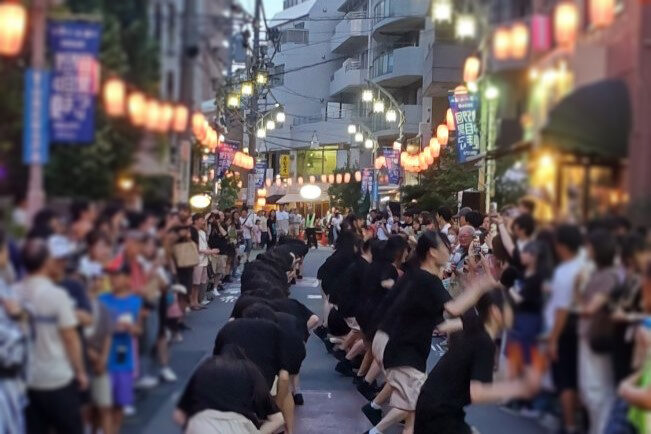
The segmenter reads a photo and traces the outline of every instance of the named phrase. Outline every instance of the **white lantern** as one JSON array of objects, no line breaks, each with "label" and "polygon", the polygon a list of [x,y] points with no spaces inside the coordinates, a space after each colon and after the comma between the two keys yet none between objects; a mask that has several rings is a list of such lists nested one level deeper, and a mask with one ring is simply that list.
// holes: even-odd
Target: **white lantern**
[{"label": "white lantern", "polygon": [[395,110],[391,109],[386,112],[386,121],[389,122],[395,122],[397,119],[397,114]]},{"label": "white lantern", "polygon": [[352,124],[348,125],[348,130],[347,128],[348,134],[355,134],[357,131],[356,125]]}]

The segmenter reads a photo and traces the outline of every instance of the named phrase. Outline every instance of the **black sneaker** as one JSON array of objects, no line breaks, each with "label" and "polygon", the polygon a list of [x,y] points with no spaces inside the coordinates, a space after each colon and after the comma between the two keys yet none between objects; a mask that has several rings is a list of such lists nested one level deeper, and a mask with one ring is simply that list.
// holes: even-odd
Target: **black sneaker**
[{"label": "black sneaker", "polygon": [[356,375],[353,380],[353,384],[356,386],[360,385],[361,383],[365,381],[364,378]]},{"label": "black sneaker", "polygon": [[293,395],[293,398],[295,405],[301,406],[304,405],[304,399],[302,394],[300,393]]},{"label": "black sneaker", "polygon": [[362,384],[357,385],[357,389],[360,394],[365,397],[368,401],[372,401],[378,393],[377,387],[375,386],[375,382],[372,384],[367,383],[366,381],[362,381]]},{"label": "black sneaker", "polygon": [[326,340],[327,338],[327,330],[325,326],[321,325],[322,326],[317,327],[313,330],[314,334],[322,340]]},{"label": "black sneaker", "polygon": [[352,367],[348,361],[341,361],[336,365],[335,369],[337,372],[346,377],[354,377],[355,375],[352,369]]},{"label": "black sneaker", "polygon": [[367,418],[374,427],[382,420],[382,409],[375,409],[371,406],[371,402],[362,407],[362,411]]},{"label": "black sneaker", "polygon": [[354,369],[358,369],[360,368],[363,361],[364,356],[363,355],[359,355],[350,361],[352,366]]},{"label": "black sneaker", "polygon": [[328,340],[324,340],[324,344],[326,348],[326,349],[329,353],[333,353],[334,349],[334,344]]},{"label": "black sneaker", "polygon": [[346,360],[346,352],[342,350],[335,350],[333,353],[333,354],[339,361],[343,361]]}]

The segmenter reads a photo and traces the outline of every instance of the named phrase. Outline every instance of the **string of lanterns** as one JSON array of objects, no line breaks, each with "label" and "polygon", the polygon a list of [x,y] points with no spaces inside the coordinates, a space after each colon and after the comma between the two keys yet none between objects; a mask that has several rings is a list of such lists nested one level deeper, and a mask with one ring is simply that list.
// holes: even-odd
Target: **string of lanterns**
[{"label": "string of lanterns", "polygon": [[[347,172],[335,174],[323,174],[318,177],[314,175],[310,175],[307,179],[299,175],[296,179],[297,185],[303,185],[307,183],[312,184],[316,183],[318,181],[325,184],[327,183],[332,184],[347,184],[354,180],[356,182],[361,182],[362,178],[362,174],[360,170],[353,172]],[[284,181],[288,187],[294,184],[293,178],[285,178],[284,180],[277,174],[275,181],[276,186],[281,187]],[[274,180],[267,178],[265,182],[266,187],[270,187],[274,184]]]}]

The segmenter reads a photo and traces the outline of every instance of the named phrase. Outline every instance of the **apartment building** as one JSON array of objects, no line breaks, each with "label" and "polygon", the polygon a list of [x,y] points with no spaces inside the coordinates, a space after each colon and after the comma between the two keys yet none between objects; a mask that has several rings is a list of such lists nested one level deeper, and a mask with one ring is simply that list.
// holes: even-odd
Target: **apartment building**
[{"label": "apartment building", "polygon": [[273,17],[271,24],[279,33],[279,43],[273,59],[272,84],[268,105],[278,103],[284,106],[288,118],[282,128],[268,133],[261,150],[269,150],[275,156],[270,158],[273,168],[278,154],[290,154],[293,176],[315,175],[332,172],[336,167],[367,167],[371,165],[371,153],[349,135],[347,129],[349,124],[364,125],[381,147],[390,147],[400,136],[397,122],[386,122],[384,114],[372,113],[372,105],[361,101],[362,90],[374,87],[368,82],[375,83],[391,94],[405,118],[401,139],[429,140],[433,121],[432,110],[439,104],[443,115],[447,106],[447,91],[460,82],[462,64],[469,49],[458,50],[453,42],[449,42],[447,51],[438,48],[435,32],[429,16],[430,0],[309,0],[303,1],[287,0],[283,11]]}]

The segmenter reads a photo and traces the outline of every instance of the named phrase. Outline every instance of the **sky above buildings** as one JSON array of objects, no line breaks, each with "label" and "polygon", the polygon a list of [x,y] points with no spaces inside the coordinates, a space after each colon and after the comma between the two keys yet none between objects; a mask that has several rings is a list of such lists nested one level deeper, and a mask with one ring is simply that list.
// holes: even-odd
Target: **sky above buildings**
[{"label": "sky above buildings", "polygon": [[[277,12],[281,11],[283,7],[283,0],[263,0],[264,8],[267,18],[269,19],[274,16]],[[255,4],[255,0],[242,0],[243,5],[249,12],[253,13],[254,6]]]}]

